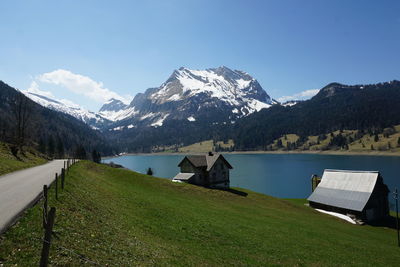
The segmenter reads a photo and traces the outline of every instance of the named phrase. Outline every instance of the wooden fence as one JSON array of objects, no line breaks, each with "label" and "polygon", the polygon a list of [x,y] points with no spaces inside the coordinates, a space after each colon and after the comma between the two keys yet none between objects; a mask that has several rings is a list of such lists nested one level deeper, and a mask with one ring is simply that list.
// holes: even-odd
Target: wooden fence
[{"label": "wooden fence", "polygon": [[75,159],[69,159],[63,162],[65,167],[61,168],[60,176],[55,172],[55,178],[53,182],[49,186],[45,185],[43,187],[43,191],[42,195],[43,199],[43,218],[42,222],[44,230],[44,234],[40,261],[40,267],[48,266],[49,260],[49,256],[51,244],[51,240],[54,233],[53,230],[53,226],[55,221],[56,209],[55,207],[51,207],[49,212],[48,209],[48,193],[50,188],[54,186],[55,190],[55,197],[58,201],[59,183],[59,177],[61,180],[61,190],[64,190],[66,181],[66,175],[69,171],[71,166],[79,161]]}]

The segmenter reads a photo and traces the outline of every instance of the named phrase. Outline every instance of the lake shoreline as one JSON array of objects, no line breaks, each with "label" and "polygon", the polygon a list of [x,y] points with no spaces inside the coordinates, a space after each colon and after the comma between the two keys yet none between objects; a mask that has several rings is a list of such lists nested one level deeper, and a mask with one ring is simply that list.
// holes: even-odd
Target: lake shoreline
[{"label": "lake shoreline", "polygon": [[[398,157],[400,156],[400,152],[376,151],[367,152],[355,151],[341,151],[327,150],[325,151],[243,151],[221,152],[214,152],[212,153],[231,154],[288,154],[286,155],[295,154],[308,154],[329,155],[337,155],[360,156],[393,156]],[[108,156],[102,158],[107,159],[123,156],[133,156],[137,155],[144,156],[149,156],[172,155],[189,155],[187,154],[195,155],[199,155],[206,154],[203,152],[156,152],[152,153],[128,153],[120,155]]]}]

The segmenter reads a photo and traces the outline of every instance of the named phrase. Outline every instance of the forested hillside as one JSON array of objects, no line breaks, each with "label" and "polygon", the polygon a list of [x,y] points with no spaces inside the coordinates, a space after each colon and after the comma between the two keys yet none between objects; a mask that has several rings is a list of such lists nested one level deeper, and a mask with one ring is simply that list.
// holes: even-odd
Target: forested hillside
[{"label": "forested hillside", "polygon": [[387,82],[373,85],[363,85],[349,86],[333,83],[321,89],[319,93],[311,99],[289,107],[278,106],[274,106],[269,109],[265,109],[242,119],[235,126],[233,133],[233,137],[236,150],[264,150],[276,139],[285,134],[296,134],[302,138],[324,134],[339,130],[358,130],[374,134],[378,134],[382,133],[384,128],[400,124],[400,81]]},{"label": "forested hillside", "polygon": [[68,115],[45,108],[34,102],[15,89],[0,81],[0,140],[14,145],[13,148],[17,150],[27,146],[35,146],[39,151],[52,157],[58,157],[75,154],[84,150],[88,153],[94,149],[100,151],[104,154],[111,154],[116,152],[108,142],[103,137],[100,132],[93,130],[86,124]]}]

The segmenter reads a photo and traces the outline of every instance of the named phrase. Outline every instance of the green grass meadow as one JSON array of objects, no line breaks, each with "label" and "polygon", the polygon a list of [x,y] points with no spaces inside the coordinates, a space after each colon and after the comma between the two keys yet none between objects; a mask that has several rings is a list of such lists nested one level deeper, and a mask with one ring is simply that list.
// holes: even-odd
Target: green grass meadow
[{"label": "green grass meadow", "polygon": [[[50,206],[57,207],[55,229],[58,238],[53,238],[50,255],[51,266],[77,266],[93,264],[89,260],[104,266],[163,266],[167,265],[190,266],[219,266],[223,265],[246,266],[272,266],[276,265],[299,266],[398,266],[400,261],[400,249],[397,245],[396,230],[380,227],[353,225],[339,219],[319,213],[304,205],[304,200],[283,200],[237,188],[249,195],[244,196],[225,191],[208,189],[187,184],[173,183],[166,179],[156,178],[121,169],[116,169],[82,160],[72,167],[66,179],[66,186],[57,202],[54,197],[54,187],[50,189]],[[39,263],[43,232],[41,225],[41,202],[25,214],[20,221],[0,238],[0,261],[3,265],[35,266]]]}]

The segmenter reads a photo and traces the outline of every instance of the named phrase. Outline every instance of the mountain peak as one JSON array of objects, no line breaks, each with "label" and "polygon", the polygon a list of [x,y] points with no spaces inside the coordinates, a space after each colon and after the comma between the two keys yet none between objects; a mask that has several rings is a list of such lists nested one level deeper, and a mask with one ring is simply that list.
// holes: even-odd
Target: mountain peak
[{"label": "mountain peak", "polygon": [[100,108],[99,112],[110,111],[116,111],[121,109],[126,108],[127,105],[120,100],[113,98],[112,98],[103,104],[104,105]]}]

